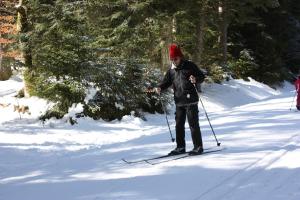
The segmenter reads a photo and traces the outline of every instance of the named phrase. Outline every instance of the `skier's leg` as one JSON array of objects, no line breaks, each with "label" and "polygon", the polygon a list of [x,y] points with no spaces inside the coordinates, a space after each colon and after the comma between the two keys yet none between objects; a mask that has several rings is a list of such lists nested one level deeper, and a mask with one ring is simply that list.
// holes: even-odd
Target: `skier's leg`
[{"label": "skier's leg", "polygon": [[300,91],[297,95],[296,106],[299,111],[300,109]]},{"label": "skier's leg", "polygon": [[203,145],[201,133],[199,124],[198,113],[198,105],[192,105],[188,107],[187,111],[187,115],[190,128],[191,132],[191,134],[194,146],[194,149],[199,148],[203,148]]},{"label": "skier's leg", "polygon": [[184,149],[186,145],[185,142],[185,128],[186,112],[186,108],[182,106],[176,106],[175,121],[176,119],[176,139],[177,147],[180,147],[178,148],[184,147]]}]

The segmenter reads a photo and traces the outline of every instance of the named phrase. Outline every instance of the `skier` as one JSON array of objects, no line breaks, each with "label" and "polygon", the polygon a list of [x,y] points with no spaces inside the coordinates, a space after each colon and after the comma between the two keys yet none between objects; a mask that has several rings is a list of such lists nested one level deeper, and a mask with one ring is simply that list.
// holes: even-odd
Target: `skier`
[{"label": "skier", "polygon": [[297,80],[296,80],[294,84],[295,84],[295,86],[297,94],[297,101],[296,106],[297,110],[300,110],[300,75],[299,75]]},{"label": "skier", "polygon": [[199,98],[197,93],[196,86],[199,86],[204,80],[205,76],[194,63],[185,59],[179,46],[175,44],[171,44],[169,48],[169,54],[171,65],[164,77],[161,83],[154,89],[158,94],[168,88],[172,85],[174,92],[174,99],[176,106],[175,118],[176,122],[176,141],[177,145],[175,149],[170,152],[169,155],[174,155],[181,154],[186,152],[185,133],[185,129],[184,125],[187,117],[191,132],[194,147],[192,151],[188,152],[191,155],[203,154],[203,146],[201,133],[199,125],[198,116],[198,104]]}]

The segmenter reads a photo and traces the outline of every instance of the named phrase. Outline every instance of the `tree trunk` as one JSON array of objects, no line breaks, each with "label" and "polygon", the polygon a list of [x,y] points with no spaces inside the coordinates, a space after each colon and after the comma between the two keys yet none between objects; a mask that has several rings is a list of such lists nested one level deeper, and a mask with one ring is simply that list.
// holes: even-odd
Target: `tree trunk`
[{"label": "tree trunk", "polygon": [[169,66],[168,50],[168,42],[164,41],[161,41],[161,69],[162,71],[166,71],[168,64]]},{"label": "tree trunk", "polygon": [[161,41],[161,70],[163,71],[167,71],[167,70],[170,65],[169,55],[169,51],[168,48],[171,43],[175,40],[175,36],[176,30],[177,27],[175,18],[174,17],[169,21],[171,21],[170,25],[167,25],[166,27],[166,31],[164,31],[164,34]]},{"label": "tree trunk", "polygon": [[[29,32],[29,25],[27,15],[27,9],[25,5],[23,5],[23,0],[19,0],[19,4],[17,7],[18,19],[17,30],[22,34]],[[29,74],[33,74],[35,73],[30,73],[34,71],[33,67],[32,60],[31,48],[28,42],[28,39],[22,39],[24,40],[20,40],[20,44],[23,52],[22,51],[23,57],[23,61],[26,68],[30,71]],[[24,96],[27,97],[29,96],[27,85],[28,85],[25,81],[24,92]]]},{"label": "tree trunk", "polygon": [[203,15],[200,15],[200,18],[197,24],[196,31],[197,39],[196,46],[196,50],[194,54],[194,59],[193,59],[195,63],[199,66],[201,65],[203,49],[204,49],[204,44],[203,39],[204,41],[204,35],[205,19]]},{"label": "tree trunk", "polygon": [[221,24],[221,36],[220,40],[221,46],[222,62],[222,64],[226,69],[227,65],[227,39],[228,27],[228,23],[224,20]]},{"label": "tree trunk", "polygon": [[[18,29],[21,34],[23,33],[27,33],[29,30],[29,28],[27,16],[27,9],[23,4],[23,0],[19,0],[19,5],[17,6],[18,18]],[[25,39],[21,41],[20,40],[23,51],[23,55],[25,67],[32,69],[32,59],[31,50],[27,39]]]},{"label": "tree trunk", "polygon": [[[8,80],[11,76],[12,75],[12,71],[10,67],[11,66],[5,66],[4,62],[3,64],[3,59],[4,55],[3,57],[4,52],[2,46],[1,42],[0,45],[0,81]],[[1,37],[1,32],[0,34],[0,39]]]},{"label": "tree trunk", "polygon": [[227,71],[227,39],[228,27],[229,23],[228,22],[227,9],[225,4],[223,1],[223,4],[220,4],[218,12],[219,12],[220,20],[220,52],[222,56],[221,59],[221,64],[224,70]]}]

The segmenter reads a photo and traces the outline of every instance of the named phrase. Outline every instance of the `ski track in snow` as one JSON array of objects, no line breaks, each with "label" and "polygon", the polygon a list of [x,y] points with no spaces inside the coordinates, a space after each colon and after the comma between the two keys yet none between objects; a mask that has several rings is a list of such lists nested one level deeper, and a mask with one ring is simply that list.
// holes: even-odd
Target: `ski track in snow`
[{"label": "ski track in snow", "polygon": [[[79,119],[79,124],[72,126],[64,123],[68,116],[62,120],[51,120],[42,126],[36,119],[40,110],[45,108],[47,104],[39,99],[23,99],[20,103],[29,105],[33,115],[23,115],[20,121],[18,114],[12,112],[12,107],[0,109],[0,200],[50,200],[54,199],[63,200],[198,200],[264,200],[268,199],[277,200],[300,200],[300,161],[300,144],[299,113],[289,111],[294,92],[292,86],[276,91],[266,86],[253,81],[247,82],[237,80],[220,85],[204,85],[201,96],[219,141],[225,150],[207,155],[166,162],[153,166],[146,163],[128,164],[124,163],[121,158],[133,160],[166,154],[175,146],[170,141],[169,134],[164,115],[147,115],[148,121],[144,122],[139,119],[128,116],[123,118],[122,122],[114,121],[109,123],[102,121],[96,121],[85,119]],[[11,96],[13,91],[18,91],[21,85],[20,78],[3,83],[0,82],[0,102],[16,101]],[[199,106],[199,117],[205,148],[217,145],[214,139],[200,103]],[[188,126],[186,125],[187,148],[191,148],[192,144]],[[172,110],[169,118],[173,135],[175,122]]]},{"label": "ski track in snow", "polygon": [[[234,196],[231,194],[235,193],[237,188],[240,188],[248,184],[251,179],[255,179],[258,175],[264,172],[264,170],[293,150],[293,149],[273,151],[267,153],[263,156],[258,159],[247,166],[238,170],[237,172],[230,176],[224,179],[200,195],[193,199],[194,200],[207,199],[212,200],[227,199],[227,197]],[[287,140],[287,147],[293,139],[297,138],[300,144],[300,140],[299,134],[295,134]],[[252,170],[250,174],[243,175],[246,172],[250,170]],[[206,199],[205,196],[210,196]],[[230,184],[227,183],[230,182]],[[252,194],[247,194],[250,195]],[[256,198],[251,198],[254,199]]]}]

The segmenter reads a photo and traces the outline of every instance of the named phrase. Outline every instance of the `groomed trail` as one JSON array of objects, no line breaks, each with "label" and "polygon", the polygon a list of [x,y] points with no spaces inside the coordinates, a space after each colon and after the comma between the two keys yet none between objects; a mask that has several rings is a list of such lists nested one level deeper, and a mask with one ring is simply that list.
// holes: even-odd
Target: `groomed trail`
[{"label": "groomed trail", "polygon": [[[240,80],[232,80],[221,85],[214,84],[204,85],[201,96],[221,146],[224,150],[202,156],[196,156],[153,165],[144,162],[132,164],[124,163],[121,159],[135,160],[164,155],[174,148],[175,144],[170,142],[169,133],[164,114],[146,115],[147,121],[129,116],[124,117],[121,121],[106,122],[80,118],[74,127],[64,122],[67,117],[61,120],[51,120],[42,125],[37,119],[40,112],[47,107],[47,102],[37,98],[22,99],[19,103],[28,105],[33,115],[26,114],[19,116],[11,107],[17,101],[11,95],[13,89],[18,90],[20,79],[14,79],[9,82],[0,82],[0,103],[13,103],[8,107],[0,109],[0,200],[54,200],[208,200],[300,200],[300,194],[300,112],[289,111],[294,92],[293,87],[288,85],[280,90],[274,90],[253,80],[247,82]],[[199,119],[205,148],[215,147],[216,143],[204,114],[199,103]],[[187,151],[192,147],[188,125],[186,124]],[[174,115],[171,106],[169,118],[171,127],[174,135]]]}]

